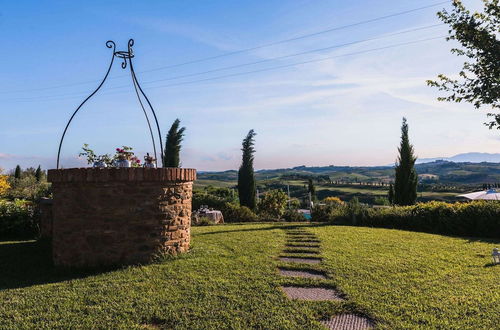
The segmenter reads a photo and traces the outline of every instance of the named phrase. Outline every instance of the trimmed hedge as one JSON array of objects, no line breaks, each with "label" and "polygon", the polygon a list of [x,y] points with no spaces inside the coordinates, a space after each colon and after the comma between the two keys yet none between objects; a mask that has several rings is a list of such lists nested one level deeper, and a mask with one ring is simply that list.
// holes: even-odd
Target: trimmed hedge
[{"label": "trimmed hedge", "polygon": [[34,238],[38,231],[34,208],[31,202],[20,200],[12,201],[0,200],[0,238]]},{"label": "trimmed hedge", "polygon": [[369,207],[356,203],[333,205],[321,205],[314,208],[312,214],[312,221],[323,222],[327,221],[342,224],[409,230],[449,235],[500,238],[500,202],[494,201],[477,201],[462,203],[450,203],[433,201],[425,203],[419,203],[413,206]]},{"label": "trimmed hedge", "polygon": [[381,208],[373,208],[363,210],[356,215],[357,224],[361,226],[392,228],[450,235],[500,238],[500,202],[492,201],[477,201],[465,203],[456,203],[452,204],[443,202],[435,202],[421,203],[412,206]]}]

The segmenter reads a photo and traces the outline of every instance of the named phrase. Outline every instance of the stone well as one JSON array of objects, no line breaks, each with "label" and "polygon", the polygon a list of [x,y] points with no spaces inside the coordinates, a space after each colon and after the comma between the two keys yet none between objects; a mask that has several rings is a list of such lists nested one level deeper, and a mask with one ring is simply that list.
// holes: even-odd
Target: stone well
[{"label": "stone well", "polygon": [[73,169],[48,170],[48,180],[52,182],[53,200],[52,212],[53,216],[52,231],[53,259],[56,266],[86,267],[135,264],[148,262],[160,253],[178,254],[189,250],[190,238],[192,185],[196,177],[196,170],[180,168],[73,168]]}]

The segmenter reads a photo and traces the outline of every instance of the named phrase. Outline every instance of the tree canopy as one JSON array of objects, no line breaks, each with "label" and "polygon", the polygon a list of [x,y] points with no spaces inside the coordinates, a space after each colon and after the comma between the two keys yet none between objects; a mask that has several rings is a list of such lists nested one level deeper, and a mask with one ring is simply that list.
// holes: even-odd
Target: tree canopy
[{"label": "tree canopy", "polygon": [[453,102],[468,102],[473,104],[475,108],[487,107],[491,112],[487,115],[493,119],[485,124],[491,129],[495,127],[500,130],[500,44],[498,38],[500,30],[500,11],[499,0],[483,0],[484,6],[483,12],[476,12],[472,13],[466,9],[460,0],[454,0],[452,12],[444,10],[437,13],[438,17],[450,27],[447,40],[455,40],[460,44],[461,48],[454,48],[450,51],[456,55],[466,57],[463,67],[456,77],[449,77],[440,73],[436,81],[431,80],[427,81],[428,85],[436,87],[441,91],[450,92],[448,96],[439,97],[437,100]]}]

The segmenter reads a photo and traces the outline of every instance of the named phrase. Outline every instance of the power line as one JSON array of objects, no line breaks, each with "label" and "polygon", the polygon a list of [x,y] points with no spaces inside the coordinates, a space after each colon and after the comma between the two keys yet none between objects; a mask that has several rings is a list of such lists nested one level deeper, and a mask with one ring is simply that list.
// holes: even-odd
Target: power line
[{"label": "power line", "polygon": [[[339,30],[374,22],[411,13],[449,3],[449,1],[442,1],[433,4],[399,12],[349,24],[330,28],[311,33],[305,34],[290,38],[267,43],[252,47],[242,49],[213,56],[206,57],[184,62],[150,69],[137,72],[139,73],[145,73],[157,71],[202,62],[243,53],[250,52],[255,50],[290,42],[307,38]],[[0,94],[25,92],[30,91],[40,91],[52,89],[63,88],[92,83],[101,80],[88,80],[90,81],[79,82],[55,86],[45,87],[30,89],[6,91],[0,91]],[[110,79],[114,79],[126,77],[126,74],[114,77],[110,77]]]},{"label": "power line", "polygon": [[[142,82],[143,85],[164,81],[174,80],[196,76],[238,68],[253,65],[289,58],[312,53],[348,46],[370,41],[377,40],[399,35],[428,29],[444,25],[442,22],[438,24],[435,24],[406,30],[371,38],[364,39],[346,43],[333,45],[331,46],[319,48],[302,52],[296,53],[270,58],[257,61],[229,66],[214,69],[205,71],[182,75],[174,76],[166,78]],[[16,98],[19,99],[38,99],[58,97],[71,96],[83,95],[82,91],[77,93],[69,93],[47,96],[41,96],[29,98]],[[108,88],[106,90],[111,90],[127,88],[130,86],[128,85],[121,85]]]},{"label": "power line", "polygon": [[[310,60],[289,64],[261,69],[241,72],[230,74],[190,81],[171,84],[149,87],[149,89],[154,89],[178,86],[216,80],[238,76],[269,71],[312,63],[315,63],[330,60],[336,58],[352,56],[372,52],[414,44],[433,40],[442,39],[448,36],[444,35],[443,36],[433,37],[395,44],[387,46],[374,48],[361,51],[325,57],[320,59],[316,59]],[[48,99],[44,101],[57,101],[65,99],[72,99],[79,96],[74,96],[72,97]],[[111,95],[122,94],[124,91],[116,91],[118,92],[104,93],[102,95]],[[34,102],[38,100],[27,100],[24,102]]]}]

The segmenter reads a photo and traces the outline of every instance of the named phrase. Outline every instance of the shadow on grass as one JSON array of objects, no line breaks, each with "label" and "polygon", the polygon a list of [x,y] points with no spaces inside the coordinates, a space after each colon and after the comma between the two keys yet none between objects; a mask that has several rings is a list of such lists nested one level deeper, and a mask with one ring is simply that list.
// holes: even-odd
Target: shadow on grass
[{"label": "shadow on grass", "polygon": [[229,230],[211,231],[212,232],[201,233],[195,234],[198,236],[211,235],[227,233],[242,232],[266,231],[278,229],[285,230],[289,229],[302,228],[308,228],[320,226],[321,224],[316,223],[296,222],[290,222],[286,223],[280,222],[248,222],[244,223],[226,223],[232,225],[238,225],[267,224],[272,226],[256,228],[250,228]]},{"label": "shadow on grass", "polygon": [[50,246],[48,242],[24,241],[0,242],[0,290],[26,287],[41,284],[53,283],[95,275],[103,272],[103,269],[98,270],[94,269],[90,270],[80,270],[60,269],[54,267],[51,258]]}]

